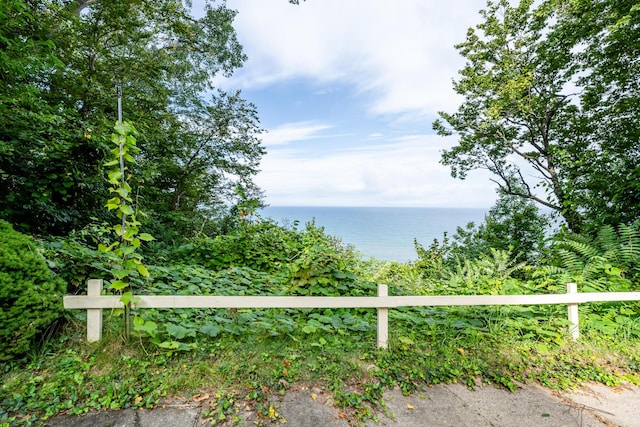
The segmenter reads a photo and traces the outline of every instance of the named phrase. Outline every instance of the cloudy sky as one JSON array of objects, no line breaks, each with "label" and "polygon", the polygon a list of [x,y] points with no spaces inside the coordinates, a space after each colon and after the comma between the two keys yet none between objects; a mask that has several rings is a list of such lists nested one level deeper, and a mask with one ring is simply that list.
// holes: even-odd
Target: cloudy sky
[{"label": "cloudy sky", "polygon": [[464,63],[453,46],[464,40],[467,28],[480,22],[479,10],[486,4],[483,0],[459,0],[446,2],[433,0],[307,0],[296,7],[285,0],[227,0],[227,6],[238,11],[234,27],[249,59],[231,78],[218,81],[218,85],[226,89],[241,89],[244,97],[257,106],[262,126],[269,132],[262,138],[267,151],[255,182],[265,191],[267,204],[278,206],[410,206],[433,207],[489,207],[497,197],[487,175],[480,172],[473,173],[464,181],[451,179],[448,168],[439,164],[440,151],[455,144],[455,138],[438,137],[430,128],[440,110],[454,112],[461,99],[451,89],[451,82]]}]

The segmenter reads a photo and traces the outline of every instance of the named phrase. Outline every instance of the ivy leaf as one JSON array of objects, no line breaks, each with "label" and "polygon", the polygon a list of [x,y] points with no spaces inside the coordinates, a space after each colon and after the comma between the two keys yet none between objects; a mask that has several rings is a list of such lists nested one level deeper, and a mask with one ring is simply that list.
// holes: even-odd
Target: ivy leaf
[{"label": "ivy leaf", "polygon": [[122,249],[122,254],[124,255],[128,255],[132,254],[135,250],[136,249],[132,246],[127,246],[123,248]]},{"label": "ivy leaf", "polygon": [[139,301],[141,297],[133,296],[132,292],[129,291],[122,294],[120,300],[124,305],[128,305],[131,303],[135,303]]},{"label": "ivy leaf", "polygon": [[129,194],[129,191],[126,189],[122,187],[120,187],[115,190],[122,198],[128,198]]}]

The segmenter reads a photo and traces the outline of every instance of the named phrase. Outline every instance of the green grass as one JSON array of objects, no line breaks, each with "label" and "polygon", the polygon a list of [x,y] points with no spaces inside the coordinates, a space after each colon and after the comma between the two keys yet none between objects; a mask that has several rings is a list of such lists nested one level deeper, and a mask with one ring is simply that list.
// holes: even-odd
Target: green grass
[{"label": "green grass", "polygon": [[[640,341],[608,336],[587,329],[580,342],[571,342],[563,332],[561,320],[532,321],[537,317],[514,317],[522,311],[502,308],[443,308],[392,310],[389,350],[377,349],[374,329],[354,330],[347,327],[307,330],[303,322],[274,336],[268,328],[231,328],[213,337],[201,333],[190,341],[195,344],[190,351],[164,351],[145,338],[133,338],[127,343],[119,335],[119,318],[109,319],[105,338],[99,343],[87,344],[83,339],[85,324],[79,320],[70,322],[62,334],[50,340],[40,351],[23,360],[3,365],[0,380],[0,425],[36,424],[59,412],[76,414],[97,410],[137,407],[151,408],[170,400],[197,400],[203,403],[212,423],[233,419],[247,406],[255,408],[267,419],[279,417],[269,399],[301,384],[317,386],[331,392],[344,413],[363,419],[375,417],[376,412],[384,410],[381,398],[385,390],[398,386],[404,393],[413,393],[431,384],[461,382],[472,388],[480,384],[491,384],[515,390],[517,382],[538,382],[551,388],[569,388],[591,380],[614,386],[622,381],[640,382]],[[281,310],[260,310],[260,317],[275,318],[283,314]],[[365,321],[369,315],[366,310],[350,310],[354,318]],[[330,317],[330,311],[304,311],[304,319],[315,313]],[[344,320],[349,310],[338,312]]]}]

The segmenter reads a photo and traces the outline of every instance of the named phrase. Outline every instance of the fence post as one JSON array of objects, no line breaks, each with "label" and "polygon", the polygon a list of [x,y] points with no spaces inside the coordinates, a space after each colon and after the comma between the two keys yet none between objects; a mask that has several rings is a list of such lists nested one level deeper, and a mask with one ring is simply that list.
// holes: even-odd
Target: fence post
[{"label": "fence post", "polygon": [[[102,322],[103,318],[102,313],[102,309],[87,309],[87,342],[95,342],[100,341],[102,330]],[[87,294],[88,297],[99,297],[101,294],[103,286],[103,279],[88,279]]]},{"label": "fence post", "polygon": [[[384,307],[379,307],[381,308],[377,308],[377,347],[386,349],[388,346],[388,308]],[[388,297],[388,285],[384,284],[378,284],[378,290],[377,297]]]},{"label": "fence post", "polygon": [[[579,326],[578,303],[569,303],[568,306],[568,319],[570,323],[569,330],[572,336],[574,341],[579,339]],[[567,294],[577,294],[577,283],[567,283]]]}]

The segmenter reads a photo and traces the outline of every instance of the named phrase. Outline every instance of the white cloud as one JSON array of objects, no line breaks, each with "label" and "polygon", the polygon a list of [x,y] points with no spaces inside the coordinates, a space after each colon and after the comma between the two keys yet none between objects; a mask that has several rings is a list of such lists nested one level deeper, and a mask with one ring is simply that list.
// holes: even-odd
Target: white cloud
[{"label": "white cloud", "polygon": [[[289,88],[297,96],[303,81],[305,90],[333,97],[332,87],[347,87],[350,95],[355,93],[358,113],[351,116],[346,108],[337,115],[324,115],[320,108],[333,108],[334,104],[306,104],[294,120],[310,120],[291,123],[291,114],[278,116],[278,108],[291,108],[289,99],[271,99],[268,104],[271,130],[261,138],[269,149],[261,164],[262,171],[254,180],[266,193],[268,203],[274,205],[488,207],[495,201],[495,193],[486,173],[472,173],[465,182],[451,178],[448,168],[439,164],[441,148],[454,145],[456,139],[422,134],[438,110],[454,111],[461,100],[453,91],[451,82],[464,62],[453,46],[465,39],[467,28],[481,22],[477,11],[485,6],[485,0],[458,0],[446,3],[434,0],[308,0],[295,7],[286,0],[227,0],[227,6],[238,11],[234,26],[249,60],[230,80],[217,80],[219,86],[265,93],[274,86]],[[394,139],[387,135],[406,135]],[[334,107],[339,110],[341,106],[339,100]]]},{"label": "white cloud", "polygon": [[264,146],[269,146],[287,144],[292,142],[318,138],[321,132],[332,127],[333,126],[306,121],[304,122],[288,123],[275,127],[260,137]]},{"label": "white cloud", "polygon": [[495,193],[486,176],[474,173],[465,181],[454,180],[450,176],[448,168],[438,163],[443,139],[433,135],[417,135],[380,145],[335,151],[327,155],[311,157],[289,148],[270,152],[263,158],[262,171],[256,178],[256,182],[266,193],[268,202],[273,205],[291,205],[294,199],[296,205],[319,206],[369,206],[486,207],[491,205],[495,199]]},{"label": "white cloud", "polygon": [[235,87],[254,88],[302,76],[317,82],[341,81],[352,85],[359,91],[371,94],[369,109],[373,114],[393,114],[432,115],[438,110],[455,108],[460,100],[451,90],[451,79],[464,63],[452,45],[464,40],[467,28],[479,22],[478,12],[486,3],[478,0],[458,0],[446,4],[433,0],[405,0],[398,2],[383,0],[309,0],[297,6],[289,4],[286,0],[228,0],[228,6],[239,11],[235,24],[239,38],[250,58],[244,70],[240,70],[230,83]]}]

